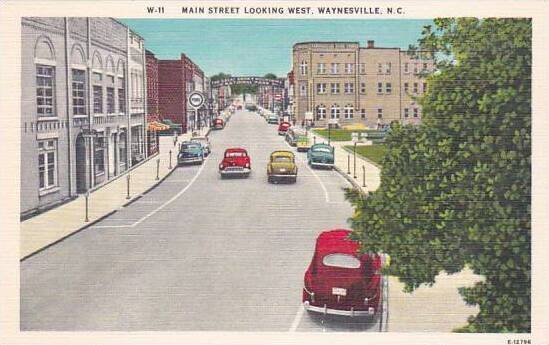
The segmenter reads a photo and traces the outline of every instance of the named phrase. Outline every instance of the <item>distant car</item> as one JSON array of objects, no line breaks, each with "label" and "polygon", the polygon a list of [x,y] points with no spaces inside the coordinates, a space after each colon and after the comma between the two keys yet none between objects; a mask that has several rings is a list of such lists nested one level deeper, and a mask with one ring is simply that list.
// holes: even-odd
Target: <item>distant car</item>
[{"label": "distant car", "polygon": [[376,254],[359,254],[359,243],[347,238],[352,231],[343,229],[337,229],[323,232],[317,237],[315,251],[311,262],[305,273],[302,300],[305,309],[310,312],[356,317],[363,316],[373,317],[380,309],[382,298],[382,275],[380,271],[383,265],[383,256]]},{"label": "distant car", "polygon": [[269,183],[275,183],[281,180],[285,180],[296,183],[297,179],[298,169],[295,160],[295,156],[293,152],[280,150],[272,152],[267,166],[267,174]]},{"label": "distant car", "polygon": [[298,138],[302,136],[305,136],[305,132],[301,129],[293,127],[289,127],[285,134],[285,139],[287,143],[291,146],[296,146],[297,144]]},{"label": "distant car", "polygon": [[311,146],[307,153],[307,160],[308,164],[312,167],[322,167],[333,168],[334,166],[335,157],[334,148],[328,144],[322,143],[318,143]]},{"label": "distant car", "polygon": [[291,126],[292,125],[288,122],[281,122],[278,127],[278,134],[281,135],[285,135],[288,130]]},{"label": "distant car", "polygon": [[222,178],[229,176],[243,176],[247,177],[251,172],[251,161],[250,157],[247,152],[244,148],[230,148],[225,151],[223,159],[219,166],[219,172]]},{"label": "distant car", "polygon": [[191,138],[191,142],[197,142],[201,144],[203,148],[204,152],[204,155],[207,156],[211,153],[211,145],[209,141],[208,137],[204,136],[195,136]]},{"label": "distant car", "polygon": [[277,124],[279,123],[279,119],[277,115],[272,114],[267,117],[267,123],[270,124]]},{"label": "distant car", "polygon": [[297,150],[298,152],[303,151],[308,151],[310,148],[310,140],[308,136],[304,134],[302,135],[298,135],[297,137],[296,144]]},{"label": "distant car", "polygon": [[180,150],[178,156],[178,165],[194,163],[202,164],[204,160],[204,151],[202,146],[200,143],[191,141],[185,141],[181,143]]},{"label": "distant car", "polygon": [[224,120],[220,118],[215,118],[213,122],[213,129],[219,130],[224,128]]}]

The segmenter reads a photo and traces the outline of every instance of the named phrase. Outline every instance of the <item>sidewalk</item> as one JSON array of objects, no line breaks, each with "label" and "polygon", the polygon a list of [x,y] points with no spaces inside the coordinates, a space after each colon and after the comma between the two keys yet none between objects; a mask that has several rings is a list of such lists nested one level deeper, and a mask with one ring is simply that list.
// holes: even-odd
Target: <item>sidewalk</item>
[{"label": "sidewalk", "polygon": [[[457,289],[461,287],[471,286],[482,278],[467,268],[458,273],[450,275],[441,272],[436,278],[436,283],[430,287],[424,285],[418,288],[412,293],[403,292],[404,285],[395,277],[389,275],[389,324],[388,331],[393,332],[450,332],[454,329],[466,325],[468,316],[477,314],[479,310],[476,306],[469,306],[465,304]],[[356,154],[356,180],[353,176],[354,172],[354,161],[352,152],[347,151],[343,147],[349,145],[353,145],[353,141],[332,141],[331,145],[335,147],[335,164],[338,172],[364,193],[375,191],[380,186],[380,168]],[[327,138],[316,135],[316,142],[328,142]],[[362,166],[365,166],[365,177],[366,187],[362,187],[363,179]],[[309,136],[312,143],[315,134],[309,131]]]},{"label": "sidewalk", "polygon": [[[177,145],[173,146],[173,136],[160,136],[159,153],[132,169],[121,174],[115,179],[108,182],[96,190],[91,192],[88,199],[89,205],[88,223],[85,219],[85,196],[81,195],[72,201],[22,222],[20,236],[20,258],[22,259],[70,235],[91,225],[101,219],[111,214],[137,198],[160,182],[172,172],[177,167]],[[178,137],[178,143],[191,137],[189,132]],[[130,176],[130,198],[127,200],[127,176]],[[159,179],[156,180],[157,160],[160,160],[159,169]],[[170,149],[172,153],[172,165],[170,169],[169,154]],[[205,128],[201,134],[209,134],[209,128]]]}]

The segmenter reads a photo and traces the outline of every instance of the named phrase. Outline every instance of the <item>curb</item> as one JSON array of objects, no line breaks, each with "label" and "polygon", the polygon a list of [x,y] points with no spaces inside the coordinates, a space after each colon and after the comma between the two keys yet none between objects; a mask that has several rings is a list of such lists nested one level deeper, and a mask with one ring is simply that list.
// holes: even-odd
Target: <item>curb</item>
[{"label": "curb", "polygon": [[117,212],[120,208],[124,208],[128,206],[142,198],[143,196],[151,191],[155,188],[168,177],[176,170],[177,166],[173,166],[175,167],[165,175],[142,193],[136,196],[130,200],[125,203],[119,208],[112,210],[96,219],[73,231],[35,251],[26,255],[19,260],[21,262],[47,249],[84,230],[109,217]]},{"label": "curb", "polygon": [[99,222],[117,212],[119,210],[113,210],[95,220],[94,220],[89,223],[62,237],[51,243],[50,243],[43,247],[29,254],[28,254],[19,260],[21,262],[49,248],[50,247],[55,245],[76,234],[82,231],[98,222]]},{"label": "curb", "polygon": [[348,181],[352,184],[353,188],[359,191],[361,194],[366,195],[369,193],[365,191],[364,191],[359,183],[354,180],[355,179],[351,177],[338,167],[339,166],[334,165],[334,169]]}]

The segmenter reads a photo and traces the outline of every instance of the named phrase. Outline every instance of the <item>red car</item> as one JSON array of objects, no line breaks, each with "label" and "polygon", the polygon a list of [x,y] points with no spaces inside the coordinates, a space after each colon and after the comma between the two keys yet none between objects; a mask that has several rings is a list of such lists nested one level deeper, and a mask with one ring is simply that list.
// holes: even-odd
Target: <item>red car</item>
[{"label": "red car", "polygon": [[281,135],[285,135],[288,130],[291,126],[292,125],[288,122],[284,121],[285,122],[281,122],[278,127],[278,134]]},{"label": "red car", "polygon": [[381,255],[375,254],[359,254],[359,243],[348,239],[351,230],[337,229],[321,233],[317,238],[314,256],[305,274],[302,301],[306,310],[319,313],[349,316],[374,316],[381,306],[382,284],[382,276],[380,272],[382,265]]},{"label": "red car", "polygon": [[224,123],[223,119],[219,118],[215,118],[213,122],[213,128],[216,129],[223,129],[224,127]]},{"label": "red car", "polygon": [[219,166],[219,172],[222,178],[226,176],[231,176],[238,175],[247,177],[251,172],[251,162],[250,157],[247,152],[244,148],[230,148],[225,151],[223,159]]}]

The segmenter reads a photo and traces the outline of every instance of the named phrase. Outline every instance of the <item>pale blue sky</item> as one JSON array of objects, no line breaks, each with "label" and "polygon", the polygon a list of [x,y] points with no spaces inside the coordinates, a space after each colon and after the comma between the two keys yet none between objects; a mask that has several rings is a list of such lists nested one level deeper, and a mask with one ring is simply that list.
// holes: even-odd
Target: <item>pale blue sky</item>
[{"label": "pale blue sky", "polygon": [[206,19],[119,19],[145,38],[146,48],[152,51],[159,59],[177,59],[182,51],[199,65],[208,76],[224,71],[233,75],[263,75],[270,72],[283,77],[290,71],[292,46],[297,42],[310,41],[357,41],[364,47],[367,40],[375,40],[376,46],[406,48],[411,44],[416,44],[424,25],[430,24],[432,20],[316,20]]}]

